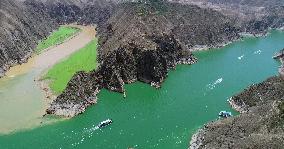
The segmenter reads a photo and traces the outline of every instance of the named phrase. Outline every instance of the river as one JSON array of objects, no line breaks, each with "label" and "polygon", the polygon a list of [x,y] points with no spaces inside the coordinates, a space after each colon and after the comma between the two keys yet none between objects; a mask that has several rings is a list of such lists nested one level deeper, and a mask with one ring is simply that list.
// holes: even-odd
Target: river
[{"label": "river", "polygon": [[76,51],[82,48],[91,41],[95,38],[96,31],[94,26],[90,26],[68,25],[70,26],[80,28],[81,32],[79,33],[73,38],[60,45],[53,47],[38,55],[33,56],[27,63],[13,67],[6,73],[6,77],[0,79],[0,134],[12,132],[16,130],[27,129],[31,128],[48,123],[59,120],[59,119],[48,117],[43,119],[41,115],[45,114],[45,110],[48,106],[49,100],[45,98],[45,95],[37,81],[40,77],[47,69],[70,55]]},{"label": "river", "polygon": [[[19,149],[23,148],[36,149],[65,149],[74,148],[87,149],[91,148],[102,149],[125,149],[129,148],[142,149],[183,149],[187,148],[192,134],[199,128],[209,121],[217,119],[219,111],[224,110],[232,111],[235,116],[237,113],[231,109],[227,101],[232,96],[252,84],[260,82],[269,77],[277,74],[277,68],[280,63],[272,59],[272,55],[284,47],[284,33],[279,31],[272,31],[267,37],[259,38],[247,38],[242,41],[235,42],[223,48],[205,51],[196,52],[195,55],[200,59],[198,63],[190,66],[186,65],[179,65],[175,70],[170,72],[161,89],[155,89],[146,84],[138,83],[131,84],[126,86],[127,96],[125,100],[122,95],[104,90],[99,95],[99,100],[97,104],[89,108],[85,113],[74,118],[35,128],[31,130],[25,130],[5,135],[0,136],[0,149]],[[108,127],[101,129],[95,129],[95,125],[108,118],[113,119],[114,123]]]}]

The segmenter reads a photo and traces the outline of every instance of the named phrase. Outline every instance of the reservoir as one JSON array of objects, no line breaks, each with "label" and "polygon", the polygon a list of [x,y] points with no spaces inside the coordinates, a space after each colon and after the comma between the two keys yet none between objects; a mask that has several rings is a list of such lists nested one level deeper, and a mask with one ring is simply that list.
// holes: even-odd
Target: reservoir
[{"label": "reservoir", "polygon": [[[123,98],[122,94],[111,92],[106,90],[102,90],[99,95],[98,104],[91,107],[83,114],[71,119],[60,121],[50,124],[26,130],[20,130],[12,133],[0,135],[0,149],[19,149],[23,148],[36,149],[73,149],[71,148],[86,149],[90,148],[99,149],[126,149],[130,148],[141,149],[187,149],[192,134],[206,123],[217,119],[219,111],[223,110],[232,111],[234,115],[239,114],[231,109],[227,101],[232,96],[238,93],[252,84],[260,82],[273,75],[277,75],[277,68],[281,63],[272,59],[274,53],[284,48],[284,33],[279,31],[273,30],[268,36],[259,38],[246,38],[241,41],[237,41],[222,48],[196,52],[194,54],[200,61],[193,65],[180,65],[174,70],[170,72],[168,77],[163,84],[161,89],[156,89],[147,84],[139,83],[130,84],[126,86],[127,94],[127,98]],[[96,129],[95,127],[99,122],[111,118],[114,122],[109,126],[102,129]],[[0,85],[0,99],[5,90]],[[0,109],[0,113],[6,112]],[[10,83],[17,83],[17,79],[16,81]],[[25,94],[20,91],[19,94]]]}]

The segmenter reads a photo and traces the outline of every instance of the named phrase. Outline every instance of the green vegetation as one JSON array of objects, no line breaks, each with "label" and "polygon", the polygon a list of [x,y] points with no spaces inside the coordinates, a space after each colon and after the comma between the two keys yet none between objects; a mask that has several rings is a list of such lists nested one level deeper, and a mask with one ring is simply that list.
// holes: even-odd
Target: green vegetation
[{"label": "green vegetation", "polygon": [[97,60],[96,62],[97,54],[97,39],[95,39],[83,48],[73,54],[68,58],[67,59],[60,62],[51,68],[44,77],[43,79],[47,79],[51,81],[49,85],[49,86],[55,94],[59,94],[63,92],[63,91],[66,87],[69,81],[76,72],[81,71],[90,71],[96,69],[97,65]]},{"label": "green vegetation", "polygon": [[63,26],[58,29],[58,30],[53,32],[48,38],[42,41],[40,41],[36,49],[36,52],[39,53],[43,50],[62,43],[69,38],[78,32],[80,29],[72,27],[65,27]]}]

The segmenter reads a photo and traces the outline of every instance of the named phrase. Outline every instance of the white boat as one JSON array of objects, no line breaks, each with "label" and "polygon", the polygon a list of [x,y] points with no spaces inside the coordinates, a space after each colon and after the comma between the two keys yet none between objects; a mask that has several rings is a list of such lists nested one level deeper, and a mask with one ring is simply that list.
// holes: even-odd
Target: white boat
[{"label": "white boat", "polygon": [[99,128],[105,127],[109,125],[113,122],[111,119],[107,119],[107,120],[101,122],[96,126]]},{"label": "white boat", "polygon": [[232,116],[232,113],[227,111],[220,111],[219,114],[220,117],[227,118]]}]

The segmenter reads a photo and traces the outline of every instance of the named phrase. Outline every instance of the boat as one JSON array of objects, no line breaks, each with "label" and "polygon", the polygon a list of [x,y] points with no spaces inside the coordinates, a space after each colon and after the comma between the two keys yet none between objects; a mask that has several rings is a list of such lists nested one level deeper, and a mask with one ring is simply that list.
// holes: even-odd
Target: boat
[{"label": "boat", "polygon": [[111,124],[112,123],[114,122],[110,119],[108,119],[106,120],[101,122],[96,126],[99,128],[105,127]]},{"label": "boat", "polygon": [[220,111],[219,114],[220,117],[227,118],[232,116],[232,113],[227,111]]}]

